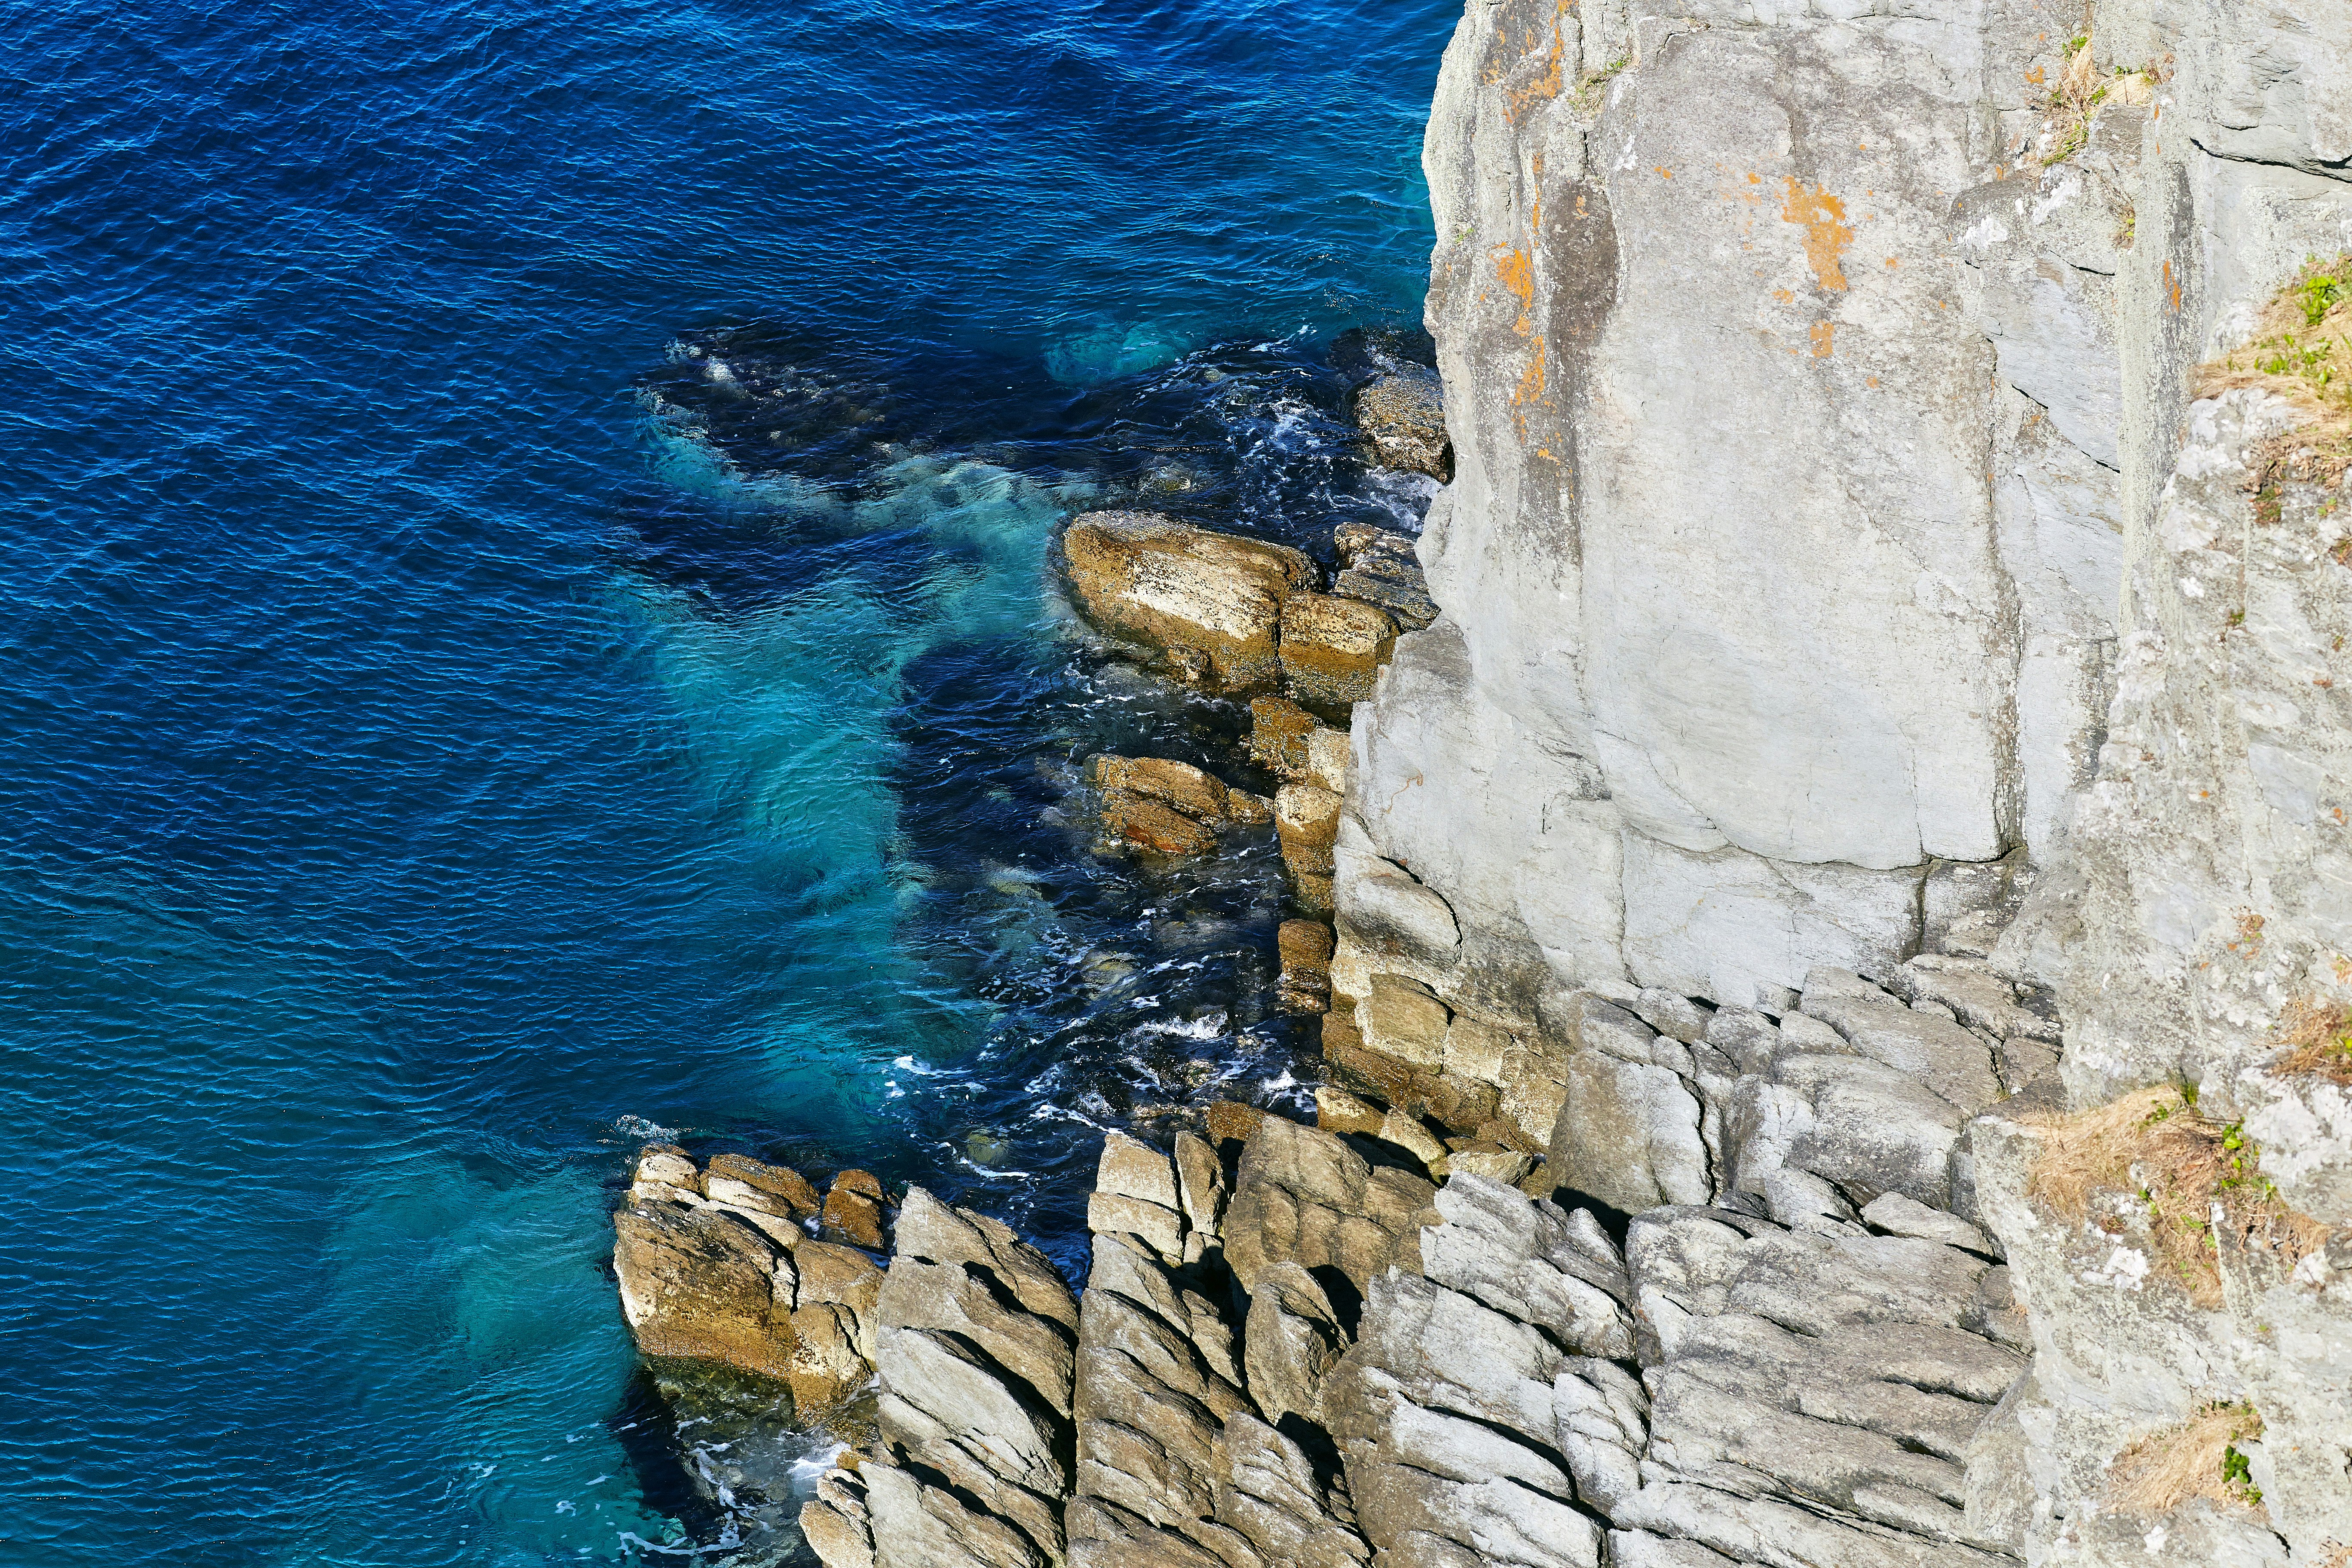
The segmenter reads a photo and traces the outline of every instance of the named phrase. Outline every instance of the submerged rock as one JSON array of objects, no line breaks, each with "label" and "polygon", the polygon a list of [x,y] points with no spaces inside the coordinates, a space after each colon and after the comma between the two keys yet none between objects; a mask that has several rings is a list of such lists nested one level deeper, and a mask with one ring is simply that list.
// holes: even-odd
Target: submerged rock
[{"label": "submerged rock", "polygon": [[1085,772],[1086,781],[1102,793],[1100,817],[1107,830],[1114,837],[1152,854],[1172,858],[1204,854],[1215,848],[1221,828],[1263,824],[1273,818],[1273,805],[1261,797],[1228,786],[1199,768],[1171,760],[1097,754],[1088,759]]},{"label": "submerged rock", "polygon": [[1305,555],[1296,550],[1199,528],[1160,514],[1132,511],[1085,513],[1071,522],[1062,544],[1076,606],[1095,624],[1123,638],[1192,658],[1176,662],[1218,690],[1243,693],[1273,688],[1280,671],[1276,647],[1284,603],[1290,594],[1313,581],[1313,568]]}]

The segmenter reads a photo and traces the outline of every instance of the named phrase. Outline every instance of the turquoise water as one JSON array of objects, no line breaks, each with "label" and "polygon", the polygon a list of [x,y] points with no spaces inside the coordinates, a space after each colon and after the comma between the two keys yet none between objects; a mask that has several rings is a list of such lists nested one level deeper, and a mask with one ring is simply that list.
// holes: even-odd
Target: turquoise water
[{"label": "turquoise water", "polygon": [[0,3],[0,294],[11,526],[1,535],[0,1095],[18,1151],[18,1214],[0,1261],[0,1564],[499,1564],[673,1560],[699,1521],[603,1270],[617,1182],[646,1135],[917,1181],[1005,1215],[1075,1263],[1082,1182],[1100,1131],[1219,1092],[1281,1098],[1297,1041],[1262,1008],[1282,883],[1265,842],[1171,882],[1094,856],[1062,813],[1076,760],[1104,745],[1223,760],[1234,711],[1161,691],[1076,633],[1050,591],[1050,532],[1073,506],[1133,497],[1315,544],[1348,515],[1411,519],[1420,496],[1351,458],[1328,350],[1343,331],[1415,319],[1430,237],[1415,160],[1449,4],[897,5],[121,8]]}]

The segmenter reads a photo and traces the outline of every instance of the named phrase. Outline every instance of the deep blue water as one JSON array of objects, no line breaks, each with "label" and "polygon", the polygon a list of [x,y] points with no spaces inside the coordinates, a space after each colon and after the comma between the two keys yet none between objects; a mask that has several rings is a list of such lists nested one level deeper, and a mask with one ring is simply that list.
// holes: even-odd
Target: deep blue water
[{"label": "deep blue water", "polygon": [[0,1090],[19,1175],[0,1266],[0,1564],[500,1564],[635,1561],[687,1530],[640,1428],[646,1398],[604,1265],[616,1183],[646,1134],[921,1181],[1007,1215],[1072,1263],[1097,1130],[1220,1092],[1279,1097],[1296,1042],[1261,1006],[1282,889],[1266,843],[1171,881],[1094,855],[1060,813],[1076,760],[1103,745],[1223,759],[1235,711],[1169,695],[1076,634],[1050,591],[1050,531],[1074,506],[1131,497],[1315,544],[1345,515],[1412,516],[1416,496],[1349,456],[1328,350],[1345,329],[1414,320],[1429,250],[1419,131],[1456,0],[686,4],[126,7],[0,0],[0,438],[9,503],[0,557]]}]

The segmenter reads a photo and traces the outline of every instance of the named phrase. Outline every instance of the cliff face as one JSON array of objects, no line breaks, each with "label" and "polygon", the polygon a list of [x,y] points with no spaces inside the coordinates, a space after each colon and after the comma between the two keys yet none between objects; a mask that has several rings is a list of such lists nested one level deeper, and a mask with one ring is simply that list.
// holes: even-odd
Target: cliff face
[{"label": "cliff face", "polygon": [[[1448,52],[1425,148],[1439,231],[1429,300],[1457,468],[1420,542],[1439,621],[1406,639],[1357,724],[1337,888],[1336,1035],[1344,1048],[1413,1061],[1381,1003],[1399,984],[1434,994],[1452,1018],[1525,1043],[1495,1081],[1531,1131],[1558,1109],[1549,1177],[1626,1208],[1715,1200],[1811,1228],[1891,1192],[1952,1214],[2016,1268],[2036,1367],[1972,1441],[1969,1509],[1978,1544],[2041,1560],[2335,1561],[2352,1539],[2352,1315],[2341,1297],[2352,1179],[2352,1103],[2325,1044],[2344,1035],[2352,876],[2346,859],[2346,526],[2325,400],[2210,363],[2260,336],[2265,301],[2352,238],[2352,19],[2323,6],[2116,4],[1505,0],[1472,4]],[[2102,1105],[2164,1083],[2225,1143],[2231,1173],[2189,1195],[2204,1255],[2184,1266],[2147,1218],[2051,1207],[2046,1172]],[[2113,1501],[2151,1436],[2242,1403],[2269,1421],[2267,1520],[2223,1506],[2166,1534]],[[1591,1026],[1596,998],[1657,1014],[1677,1001],[1831,1027],[1824,1062],[1751,1051],[1638,1064]],[[1825,991],[1824,965],[1858,973],[1964,1030],[1894,1050]],[[2163,1186],[2124,1148],[2108,1184],[2152,1205]],[[1404,888],[1454,917],[1431,942],[1397,912]]]}]

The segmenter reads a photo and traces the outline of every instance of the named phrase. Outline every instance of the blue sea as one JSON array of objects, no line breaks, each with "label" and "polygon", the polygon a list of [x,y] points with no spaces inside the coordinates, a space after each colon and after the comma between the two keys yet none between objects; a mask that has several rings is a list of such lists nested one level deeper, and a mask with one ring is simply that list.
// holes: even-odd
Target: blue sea
[{"label": "blue sea", "polygon": [[1351,353],[1417,322],[1431,237],[1417,160],[1429,92],[1459,0],[808,0],[803,4],[49,5],[0,0],[0,444],[8,482],[0,581],[0,1092],[17,1174],[0,1264],[0,1567],[673,1563],[724,1556],[728,1538],[683,1469],[675,1417],[637,1364],[606,1268],[612,1206],[645,1139],[786,1159],[819,1177],[855,1163],[1002,1215],[1077,1269],[1087,1175],[1105,1127],[1165,1128],[1212,1097],[1295,1100],[1311,1051],[1265,1002],[1285,884],[1264,836],[1176,876],[1094,853],[1074,787],[1092,750],[1190,756],[1246,784],[1234,705],[1175,694],[1084,634],[1054,587],[1055,527],[1089,504],[1144,504],[1327,551],[1332,523],[1360,516],[1411,528],[1427,494],[1360,462],[1342,416]]}]

